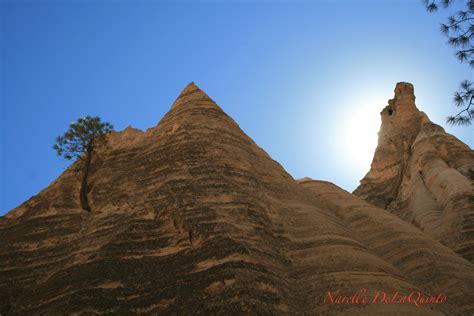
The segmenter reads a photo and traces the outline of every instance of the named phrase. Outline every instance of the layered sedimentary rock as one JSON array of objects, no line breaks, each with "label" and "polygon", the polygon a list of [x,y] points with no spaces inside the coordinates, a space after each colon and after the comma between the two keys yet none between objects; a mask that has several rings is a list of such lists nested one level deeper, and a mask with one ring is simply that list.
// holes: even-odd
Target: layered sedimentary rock
[{"label": "layered sedimentary rock", "polygon": [[[81,164],[75,163],[47,188],[6,215],[0,222],[0,311],[1,315],[78,314],[222,314],[342,315],[369,314],[437,315],[470,314],[474,311],[474,268],[472,264],[415,227],[387,211],[376,207],[328,183],[309,180],[296,181],[248,137],[231,118],[193,83],[184,90],[158,125],[144,132],[131,128],[108,135],[108,144],[93,157],[89,197],[92,213],[81,210],[79,198]],[[441,297],[439,302],[398,302],[401,296],[419,292],[423,297]],[[368,302],[331,303],[338,296],[352,297],[358,291]],[[394,302],[373,302],[376,291],[399,295]]]},{"label": "layered sedimentary rock", "polygon": [[395,96],[381,112],[382,123],[377,147],[370,170],[354,193],[375,205],[390,211],[405,220],[413,224],[435,239],[441,242],[473,263],[474,257],[474,153],[470,148],[455,137],[446,133],[442,127],[431,122],[425,114],[416,108],[414,90],[411,84],[402,82],[396,85]]}]

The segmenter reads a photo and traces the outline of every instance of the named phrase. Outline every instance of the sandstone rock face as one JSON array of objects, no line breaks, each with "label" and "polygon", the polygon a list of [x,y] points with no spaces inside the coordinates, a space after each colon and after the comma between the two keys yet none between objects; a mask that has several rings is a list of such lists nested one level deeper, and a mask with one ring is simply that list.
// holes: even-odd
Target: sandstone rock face
[{"label": "sandstone rock face", "polygon": [[474,257],[474,153],[469,147],[453,136],[445,132],[442,127],[431,122],[425,114],[416,108],[413,85],[406,83],[397,83],[395,90],[395,96],[381,112],[382,121],[377,148],[369,171],[354,193],[375,205],[390,211],[405,220],[413,224],[435,239],[441,242],[473,263]]},{"label": "sandstone rock face", "polygon": [[[187,315],[191,314],[366,315],[470,315],[474,310],[474,265],[409,223],[329,183],[307,179],[296,181],[260,148],[196,85],[190,84],[184,90],[158,125],[144,132],[131,128],[109,135],[107,145],[94,156],[89,196],[92,213],[82,211],[79,200],[80,165],[75,163],[47,188],[6,215],[0,222],[0,311],[1,315],[124,314]],[[417,306],[413,303],[331,303],[326,292],[348,296],[365,289],[371,301],[376,290],[407,295],[413,292],[426,296],[446,295],[444,303],[428,303]]]}]

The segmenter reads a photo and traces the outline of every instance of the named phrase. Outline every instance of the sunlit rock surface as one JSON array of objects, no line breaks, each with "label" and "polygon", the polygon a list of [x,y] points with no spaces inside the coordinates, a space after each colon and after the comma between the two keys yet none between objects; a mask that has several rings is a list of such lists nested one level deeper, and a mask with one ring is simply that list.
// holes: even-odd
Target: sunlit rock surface
[{"label": "sunlit rock surface", "polygon": [[[75,163],[47,188],[6,215],[0,222],[0,314],[5,315],[56,315],[137,314],[176,315],[207,314],[346,315],[470,315],[474,310],[474,268],[472,264],[413,225],[329,183],[307,179],[296,181],[260,148],[196,85],[190,84],[184,90],[158,125],[145,132],[131,128],[108,135],[108,144],[94,156],[89,196],[92,213],[81,210],[78,195],[81,177],[79,164]],[[408,294],[416,290],[425,295],[446,295],[447,301],[441,304],[356,304],[352,303],[332,304],[327,300],[327,290],[349,296],[362,289]]]},{"label": "sunlit rock surface", "polygon": [[354,193],[375,205],[388,210],[406,221],[411,223],[433,238],[439,241],[472,262],[474,258],[474,153],[470,148],[455,137],[445,132],[442,127],[431,122],[425,114],[416,108],[413,85],[406,83],[397,83],[395,90],[395,96],[381,112],[382,123],[377,147],[370,170]]}]

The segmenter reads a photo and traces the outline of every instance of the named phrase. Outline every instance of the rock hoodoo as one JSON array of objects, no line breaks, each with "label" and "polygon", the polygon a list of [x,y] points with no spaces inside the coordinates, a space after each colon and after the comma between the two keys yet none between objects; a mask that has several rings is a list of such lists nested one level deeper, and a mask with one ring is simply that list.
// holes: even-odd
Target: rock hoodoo
[{"label": "rock hoodoo", "polygon": [[[110,135],[108,145],[101,150],[92,163],[90,201],[94,212],[88,213],[81,210],[77,194],[80,181],[75,163],[47,188],[7,214],[0,222],[0,315],[74,314],[134,314],[173,315],[202,314],[353,315],[357,314],[450,315],[471,314],[474,310],[474,265],[436,240],[431,233],[426,233],[385,209],[397,204],[401,190],[394,189],[406,167],[400,167],[403,157],[414,160],[415,152],[402,157],[396,156],[400,146],[410,147],[413,142],[422,144],[423,116],[409,117],[401,107],[413,104],[408,85],[401,85],[397,100],[392,103],[392,119],[413,120],[415,125],[408,124],[416,135],[400,140],[395,136],[386,153],[378,153],[379,161],[387,154],[395,166],[385,169],[380,165],[380,176],[385,180],[379,182],[392,201],[368,187],[357,192],[375,195],[370,201],[380,208],[329,183],[307,179],[296,181],[264,151],[254,143],[218,105],[194,84],[189,84],[157,126],[144,132],[131,128]],[[402,295],[417,293],[422,297],[447,296],[443,303],[371,303],[376,291]],[[326,293],[348,297],[365,289],[369,303],[331,303]],[[433,184],[441,161],[432,166],[424,165],[424,180]],[[456,153],[456,176],[465,179],[466,165]],[[465,148],[451,136],[442,136],[457,146],[462,154]],[[381,137],[391,137],[387,130]]]},{"label": "rock hoodoo", "polygon": [[473,263],[474,256],[474,153],[470,148],[455,137],[446,133],[442,127],[431,122],[425,114],[416,108],[413,85],[406,83],[397,83],[395,90],[395,96],[381,112],[382,123],[377,147],[370,170],[354,193],[375,205],[388,210],[419,228],[427,234],[441,242]]}]

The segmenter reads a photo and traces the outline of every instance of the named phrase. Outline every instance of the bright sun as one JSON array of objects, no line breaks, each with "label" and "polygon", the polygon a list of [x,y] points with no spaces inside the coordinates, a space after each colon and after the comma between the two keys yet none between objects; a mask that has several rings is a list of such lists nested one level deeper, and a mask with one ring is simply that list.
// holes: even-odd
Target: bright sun
[{"label": "bright sun", "polygon": [[341,135],[345,143],[345,147],[348,155],[345,160],[357,167],[369,169],[377,143],[377,134],[380,127],[380,116],[377,110],[372,107],[366,106],[355,106],[348,112],[346,123],[344,124],[343,135]]}]

